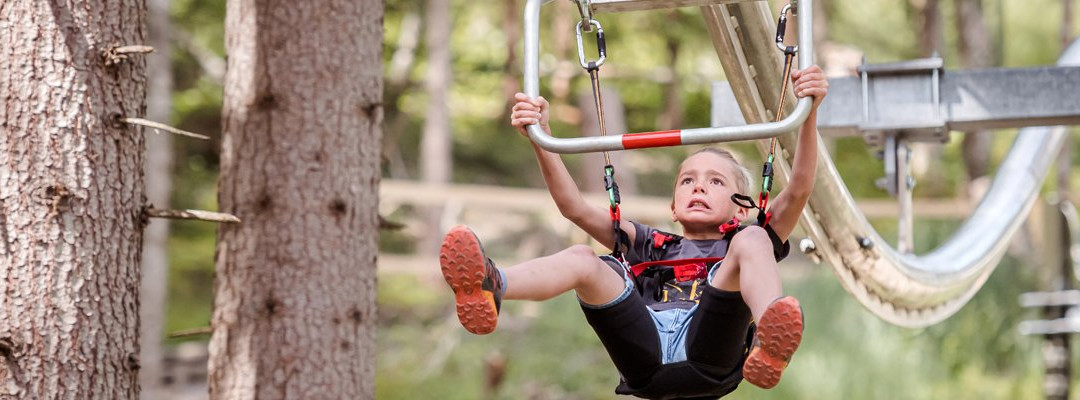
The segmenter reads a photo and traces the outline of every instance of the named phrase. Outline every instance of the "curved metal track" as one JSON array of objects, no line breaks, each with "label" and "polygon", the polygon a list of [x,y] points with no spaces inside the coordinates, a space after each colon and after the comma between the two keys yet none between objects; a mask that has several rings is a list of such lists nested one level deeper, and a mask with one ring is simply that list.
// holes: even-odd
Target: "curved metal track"
[{"label": "curved metal track", "polygon": [[[948,241],[930,253],[921,255],[899,253],[883,240],[858,210],[823,146],[819,158],[815,190],[801,221],[817,245],[818,251],[831,265],[845,288],[873,313],[894,324],[909,327],[921,327],[934,324],[952,315],[978,291],[1001,259],[1008,243],[1037,198],[1043,179],[1061,147],[1067,131],[1064,127],[1033,127],[1020,130],[1010,151],[1000,166],[992,186],[972,214]],[[1058,65],[1080,65],[1080,41],[1076,41],[1059,59]],[[865,238],[873,243],[864,247],[860,242]]]},{"label": "curved metal track", "polygon": [[[860,212],[838,173],[824,145],[820,144],[814,191],[801,219],[801,224],[815,242],[818,254],[832,265],[843,286],[871,312],[894,324],[909,327],[924,327],[941,321],[955,313],[980,289],[1000,260],[1007,245],[1036,200],[1042,181],[1063,143],[1067,130],[1062,127],[1036,127],[1021,129],[1010,151],[999,168],[992,186],[969,218],[945,244],[925,255],[904,254],[893,249],[874,229]],[[703,15],[728,79],[748,123],[762,122],[769,119],[769,105],[778,103],[781,74],[778,68],[779,56],[772,47],[771,37],[776,27],[765,2],[746,2],[735,4],[702,6]],[[540,91],[536,76],[538,44],[536,22],[540,4],[551,0],[528,0],[526,10],[526,76],[526,93],[535,96]],[[579,152],[630,148],[617,143],[559,144],[531,126],[530,136],[559,152]],[[1080,43],[1078,39],[1059,59],[1058,65],[1080,65]],[[785,182],[793,152],[785,151],[776,166],[779,180]],[[709,141],[751,138],[713,129],[709,131]],[[792,149],[796,140],[794,132],[778,136],[784,149]],[[809,7],[800,3],[801,17],[808,17]],[[810,60],[800,60],[800,67],[806,67]],[[767,137],[775,134],[770,133],[754,137]]]}]

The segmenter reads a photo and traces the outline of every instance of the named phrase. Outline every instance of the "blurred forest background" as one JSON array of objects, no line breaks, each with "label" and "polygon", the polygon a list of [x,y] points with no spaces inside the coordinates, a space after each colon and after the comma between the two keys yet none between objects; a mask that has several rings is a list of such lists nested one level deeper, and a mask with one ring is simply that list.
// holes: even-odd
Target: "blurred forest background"
[{"label": "blurred forest background", "polygon": [[[547,303],[506,304],[497,333],[477,338],[458,327],[450,295],[438,273],[434,247],[444,231],[458,222],[474,225],[494,259],[504,265],[588,241],[584,234],[559,218],[548,200],[529,144],[508,126],[508,98],[521,87],[521,1],[387,0],[385,13],[383,189],[380,212],[392,226],[382,231],[379,269],[377,398],[386,399],[611,399],[618,376],[569,293]],[[948,321],[919,331],[892,326],[864,311],[841,287],[828,268],[797,254],[782,265],[786,289],[803,301],[808,320],[805,342],[778,388],[766,392],[744,383],[732,398],[767,399],[841,399],[1042,398],[1042,339],[1018,334],[1018,322],[1039,317],[1037,312],[1019,308],[1017,295],[1049,286],[1049,268],[1033,234],[1017,243],[973,301]],[[1067,39],[1076,37],[1079,11],[1066,0],[818,0],[815,32],[821,64],[834,76],[849,75],[864,56],[871,63],[905,60],[940,53],[949,68],[1053,65]],[[678,10],[598,15],[608,37],[608,60],[602,71],[606,102],[619,103],[628,132],[709,126],[710,82],[725,78],[697,7]],[[168,7],[171,24],[171,125],[212,136],[210,141],[173,140],[170,207],[215,210],[224,58],[224,0],[172,0]],[[215,226],[207,223],[173,221],[168,241],[169,265],[164,334],[206,327],[211,314]],[[953,132],[948,144],[916,144],[916,199],[971,204],[970,186],[992,171],[1015,137],[1015,130],[968,136]],[[542,24],[541,93],[553,102],[552,125],[558,135],[577,135],[590,124],[588,79],[577,65],[573,29],[578,14],[568,0],[545,5]],[[626,217],[662,225],[675,167],[691,148],[625,151],[616,162],[626,196]],[[874,185],[885,169],[861,138],[827,138],[833,157],[853,196],[861,200],[888,200],[888,194]],[[966,215],[960,212],[918,218],[915,250],[925,252],[944,240]],[[583,189],[602,190],[595,156],[564,156]],[[206,336],[186,335],[165,339],[171,355],[185,348],[204,348]],[[750,166],[761,160],[751,143],[731,145]],[[883,237],[895,236],[896,221],[885,216],[874,220]],[[167,378],[172,387],[199,383],[198,372]],[[1058,189],[1051,172],[1044,192]]]}]

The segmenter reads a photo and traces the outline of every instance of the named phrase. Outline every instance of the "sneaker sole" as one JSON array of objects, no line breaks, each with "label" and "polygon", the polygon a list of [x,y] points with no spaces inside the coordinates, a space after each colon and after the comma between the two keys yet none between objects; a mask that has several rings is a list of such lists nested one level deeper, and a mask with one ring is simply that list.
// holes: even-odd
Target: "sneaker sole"
[{"label": "sneaker sole", "polygon": [[484,254],[476,237],[467,227],[459,226],[452,229],[445,237],[440,250],[440,261],[443,277],[454,292],[457,314],[460,322],[469,332],[480,335],[491,333],[496,328],[498,316],[493,293],[481,289],[486,266]]},{"label": "sneaker sole", "polygon": [[757,337],[759,345],[752,350],[743,367],[743,376],[745,380],[756,386],[767,389],[771,388],[778,384],[783,371],[800,344],[803,331],[803,324],[802,311],[797,300],[792,297],[785,297],[771,304],[762,317],[758,324]]}]

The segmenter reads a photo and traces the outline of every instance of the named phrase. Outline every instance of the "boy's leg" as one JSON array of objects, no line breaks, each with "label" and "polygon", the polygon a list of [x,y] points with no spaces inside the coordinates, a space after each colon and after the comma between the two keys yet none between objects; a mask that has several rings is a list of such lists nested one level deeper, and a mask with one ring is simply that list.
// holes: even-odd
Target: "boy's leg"
[{"label": "boy's leg", "polygon": [[782,286],[778,266],[773,254],[771,242],[765,230],[755,225],[741,230],[732,240],[722,265],[710,282],[710,285],[722,290],[732,292],[741,292],[743,299],[750,309],[755,320],[760,320],[766,308],[774,300],[782,296]]},{"label": "boy's leg", "polygon": [[750,310],[743,301],[739,292],[722,290],[707,285],[702,293],[698,308],[690,322],[687,335],[686,350],[688,360],[695,363],[697,368],[718,380],[723,378],[736,371],[745,356],[746,341],[751,318]]},{"label": "boy's leg", "polygon": [[625,294],[621,293],[615,298],[602,302],[588,302],[583,299],[579,302],[586,319],[597,335],[626,385],[633,389],[641,389],[648,385],[649,381],[661,364],[662,355],[659,335],[654,322],[642,297],[632,292],[633,288],[626,280],[626,273],[621,264],[609,257],[604,257],[604,262],[609,274],[623,280]]},{"label": "boy's leg", "polygon": [[553,255],[524,262],[500,272],[486,256],[478,239],[467,227],[457,226],[449,231],[445,238],[440,251],[440,262],[444,278],[454,291],[459,320],[466,329],[475,334],[487,334],[495,329],[502,298],[517,299],[545,300],[574,288],[583,302],[590,304],[603,304],[614,299],[622,293],[625,288],[624,281],[595,256],[590,248],[582,245],[569,248]]},{"label": "boy's leg", "polygon": [[575,245],[549,256],[534,259],[503,269],[507,282],[505,295],[507,299],[540,301],[549,299],[572,289],[576,291],[578,297],[586,304],[604,304],[613,300],[625,290],[626,286],[623,277],[617,274],[594,254],[590,247],[583,245]]},{"label": "boy's leg", "polygon": [[777,384],[784,369],[801,341],[803,326],[802,310],[794,297],[782,297],[781,284],[777,264],[772,251],[772,243],[765,230],[759,227],[753,226],[743,230],[733,238],[722,266],[710,283],[714,287],[730,292],[739,291],[757,323],[756,335],[757,341],[743,367],[743,375],[746,380],[759,387],[770,388]]}]

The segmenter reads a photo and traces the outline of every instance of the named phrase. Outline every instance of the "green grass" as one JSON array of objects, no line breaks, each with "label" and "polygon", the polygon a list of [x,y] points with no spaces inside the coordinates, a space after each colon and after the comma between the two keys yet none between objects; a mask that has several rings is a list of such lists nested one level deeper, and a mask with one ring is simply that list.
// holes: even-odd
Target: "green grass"
[{"label": "green grass", "polygon": [[[810,272],[785,282],[786,291],[800,298],[806,313],[807,324],[804,342],[778,387],[767,391],[742,383],[731,399],[1020,399],[1041,397],[1040,339],[1018,335],[1015,325],[1024,318],[1034,318],[1018,307],[1015,296],[1035,286],[1031,270],[1007,259],[974,299],[952,318],[930,328],[917,330],[895,327],[870,314],[842,289],[828,267],[816,266]],[[498,331],[485,337],[468,334],[457,324],[450,295],[440,282],[422,282],[412,277],[389,275],[380,278],[380,321],[378,342],[377,399],[439,398],[444,399],[496,398],[501,399],[611,399],[618,376],[597,339],[586,323],[571,293],[543,303],[510,302],[505,304]],[[506,379],[496,395],[484,398],[484,358],[499,354],[506,359]],[[411,287],[416,296],[394,297],[404,287]]]}]

